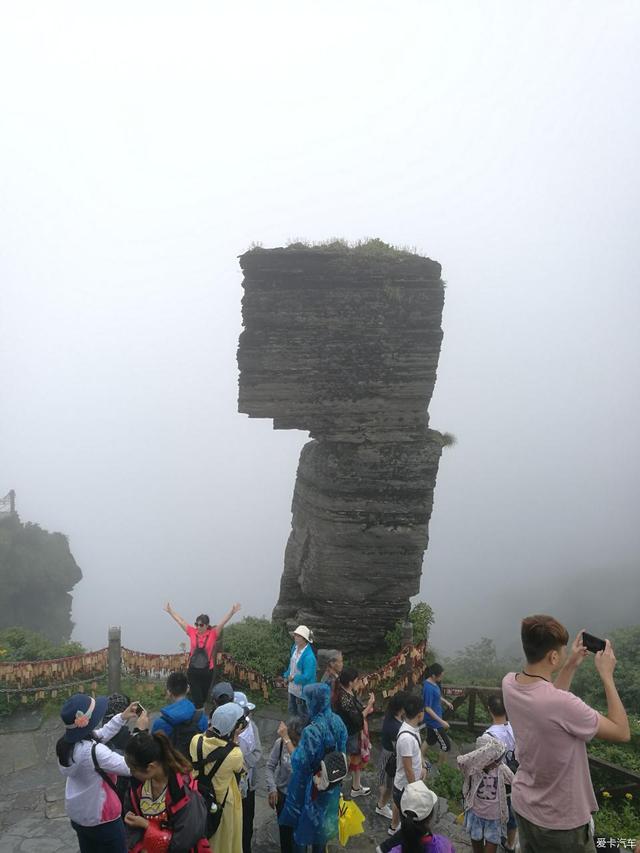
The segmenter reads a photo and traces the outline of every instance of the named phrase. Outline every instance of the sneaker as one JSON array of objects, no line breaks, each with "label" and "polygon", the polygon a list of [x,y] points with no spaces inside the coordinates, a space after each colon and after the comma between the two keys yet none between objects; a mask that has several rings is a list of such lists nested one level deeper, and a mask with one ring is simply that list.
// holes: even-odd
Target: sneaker
[{"label": "sneaker", "polygon": [[388,804],[380,808],[377,804],[374,812],[381,816],[390,820],[392,819],[393,813],[391,808]]},{"label": "sneaker", "polygon": [[372,788],[361,785],[361,787],[357,789],[351,789],[351,797],[352,799],[357,797],[364,796],[369,794]]},{"label": "sneaker", "polygon": [[393,836],[399,832],[400,828],[399,824],[397,827],[390,826],[387,831],[387,832],[389,836]]}]

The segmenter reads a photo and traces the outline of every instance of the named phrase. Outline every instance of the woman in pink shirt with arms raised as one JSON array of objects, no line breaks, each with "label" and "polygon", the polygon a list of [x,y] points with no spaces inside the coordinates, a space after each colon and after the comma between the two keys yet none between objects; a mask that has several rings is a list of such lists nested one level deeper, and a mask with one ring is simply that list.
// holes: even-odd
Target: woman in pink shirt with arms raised
[{"label": "woman in pink shirt with arms raised", "polygon": [[174,611],[168,601],[164,609],[180,626],[188,635],[190,642],[190,654],[187,675],[190,691],[190,697],[197,709],[203,708],[209,692],[213,673],[215,648],[218,635],[229,621],[242,607],[237,602],[218,624],[211,627],[208,615],[202,614],[197,617],[193,626],[188,624],[183,618]]}]

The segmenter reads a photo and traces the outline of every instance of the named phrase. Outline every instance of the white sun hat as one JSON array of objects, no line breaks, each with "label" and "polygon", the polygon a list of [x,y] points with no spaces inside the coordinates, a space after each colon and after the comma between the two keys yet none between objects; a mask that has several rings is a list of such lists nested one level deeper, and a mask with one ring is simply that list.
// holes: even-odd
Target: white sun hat
[{"label": "white sun hat", "polygon": [[313,642],[312,633],[308,627],[304,625],[299,625],[293,632],[294,636],[296,634],[302,636],[306,641],[311,643]]}]

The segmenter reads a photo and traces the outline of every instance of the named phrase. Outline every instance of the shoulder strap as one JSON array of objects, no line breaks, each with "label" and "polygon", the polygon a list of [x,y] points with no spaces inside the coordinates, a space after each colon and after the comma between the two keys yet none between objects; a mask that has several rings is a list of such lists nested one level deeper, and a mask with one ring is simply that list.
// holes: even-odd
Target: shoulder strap
[{"label": "shoulder strap", "polygon": [[404,731],[400,731],[397,736],[396,739],[396,743],[397,745],[397,741],[402,734],[408,734],[415,738],[418,743],[419,746],[421,746],[421,741],[419,737],[413,732],[410,732],[406,730]]},{"label": "shoulder strap", "polygon": [[232,743],[224,747],[219,747],[219,757],[213,761],[211,769],[207,775],[208,780],[211,781],[222,765],[232,750],[236,745]]},{"label": "shoulder strap", "polygon": [[164,721],[168,724],[173,728],[174,724],[172,720],[168,717],[169,716],[162,711],[161,710],[160,715],[163,721]]},{"label": "shoulder strap", "polygon": [[140,807],[137,786],[134,784],[130,784],[129,792],[131,804],[135,814],[140,814]]},{"label": "shoulder strap", "polygon": [[192,718],[191,717],[190,723],[194,724],[198,723],[202,714],[202,713],[201,709],[195,709]]},{"label": "shoulder strap", "polygon": [[[214,749],[207,757],[205,762],[203,748],[204,734],[198,738],[197,745],[197,767],[200,777],[210,783],[213,777],[218,771],[223,763],[236,744],[230,743],[225,746]],[[211,769],[207,772],[204,771],[205,763],[211,762],[212,764]]]},{"label": "shoulder strap", "polygon": [[116,785],[110,777],[100,766],[96,755],[97,742],[94,741],[92,745],[91,752],[94,768],[103,780],[114,792],[121,802],[121,796]]}]

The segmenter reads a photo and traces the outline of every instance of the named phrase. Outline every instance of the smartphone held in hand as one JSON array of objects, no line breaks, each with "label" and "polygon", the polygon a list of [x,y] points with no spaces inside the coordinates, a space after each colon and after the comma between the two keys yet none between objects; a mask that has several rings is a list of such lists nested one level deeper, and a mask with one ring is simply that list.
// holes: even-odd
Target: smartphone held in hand
[{"label": "smartphone held in hand", "polygon": [[596,653],[600,651],[604,651],[606,647],[606,641],[599,638],[586,632],[583,632],[582,637],[582,641],[587,650],[593,653]]}]

